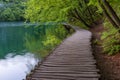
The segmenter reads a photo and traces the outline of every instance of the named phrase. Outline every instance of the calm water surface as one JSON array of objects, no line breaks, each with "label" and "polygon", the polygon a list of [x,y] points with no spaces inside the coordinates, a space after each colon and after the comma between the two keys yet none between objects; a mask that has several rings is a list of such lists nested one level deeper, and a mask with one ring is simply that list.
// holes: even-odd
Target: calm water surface
[{"label": "calm water surface", "polygon": [[33,29],[31,28],[25,28],[24,24],[22,23],[17,23],[19,22],[14,23],[2,22],[0,24],[0,80],[20,80],[24,79],[27,73],[29,73],[32,68],[34,68],[35,64],[37,64],[38,60],[35,55],[35,54],[32,53],[28,51],[25,47],[25,36],[26,34],[30,34],[33,33]]}]

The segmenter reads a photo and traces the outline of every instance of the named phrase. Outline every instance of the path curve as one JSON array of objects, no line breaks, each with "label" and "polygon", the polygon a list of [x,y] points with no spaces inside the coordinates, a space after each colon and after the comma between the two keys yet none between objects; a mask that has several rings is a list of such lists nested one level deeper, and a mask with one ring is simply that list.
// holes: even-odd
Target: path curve
[{"label": "path curve", "polygon": [[92,34],[89,31],[81,29],[79,30],[78,30],[71,36],[65,40],[63,42],[59,47],[54,50],[52,54],[51,53],[43,63],[38,65],[38,67],[33,70],[31,74],[32,75],[27,76],[26,80],[99,80],[100,75],[98,73],[99,70],[97,69],[95,64],[96,62],[92,54],[91,42],[90,42]]}]

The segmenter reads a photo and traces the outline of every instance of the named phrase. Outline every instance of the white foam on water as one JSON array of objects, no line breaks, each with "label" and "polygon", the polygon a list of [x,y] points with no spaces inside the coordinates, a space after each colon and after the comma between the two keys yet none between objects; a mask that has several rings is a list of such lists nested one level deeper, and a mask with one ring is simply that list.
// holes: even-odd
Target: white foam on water
[{"label": "white foam on water", "polygon": [[33,54],[29,53],[27,53],[24,55],[17,55],[13,57],[11,53],[5,57],[7,58],[5,59],[1,59],[0,62],[0,80],[21,80],[25,78],[28,73],[29,73],[32,68],[34,68],[35,64],[36,65],[38,61],[39,60],[35,58]]}]

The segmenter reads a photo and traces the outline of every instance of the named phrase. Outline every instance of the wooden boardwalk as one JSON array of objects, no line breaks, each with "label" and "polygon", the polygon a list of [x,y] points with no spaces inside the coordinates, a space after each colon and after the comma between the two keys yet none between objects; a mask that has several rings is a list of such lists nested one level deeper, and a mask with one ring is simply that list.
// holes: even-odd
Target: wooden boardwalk
[{"label": "wooden boardwalk", "polygon": [[65,40],[64,40],[62,44],[54,50],[52,54],[45,59],[42,64],[38,64],[38,66],[32,71],[30,75],[27,76],[26,80],[99,80],[100,75],[98,73],[99,70],[97,69],[95,64],[96,62],[92,54],[91,44],[90,39],[91,41],[91,33],[89,31],[80,29],[82,30],[77,30],[74,34]]}]

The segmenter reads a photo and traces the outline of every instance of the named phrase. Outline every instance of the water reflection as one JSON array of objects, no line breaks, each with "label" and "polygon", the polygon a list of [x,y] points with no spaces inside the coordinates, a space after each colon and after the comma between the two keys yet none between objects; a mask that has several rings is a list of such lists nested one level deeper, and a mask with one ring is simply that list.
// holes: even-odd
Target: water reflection
[{"label": "water reflection", "polygon": [[[26,28],[25,24],[20,22],[18,23],[14,22],[16,23],[7,22],[8,23],[4,22],[0,23],[0,71],[0,80],[22,80],[26,75],[34,66],[37,62],[38,61],[34,56],[34,55],[38,57],[41,59],[47,55],[49,54],[47,53],[55,47],[53,46],[55,46],[68,35],[68,32],[61,26],[62,27],[58,27],[54,25],[39,25],[39,28],[35,23],[34,25],[30,24],[26,24],[27,26],[31,26]],[[31,52],[31,53],[25,53],[27,52]],[[30,54],[33,53],[35,54],[33,55],[34,54]]]},{"label": "water reflection", "polygon": [[34,55],[30,53],[26,53],[25,55],[16,55],[15,57],[14,53],[11,53],[7,55],[6,58],[7,59],[1,59],[0,62],[0,80],[21,80],[25,78],[26,74],[30,72],[30,71],[35,65],[38,61],[38,59],[36,59]]},{"label": "water reflection", "polygon": [[23,22],[0,22],[0,80],[23,80],[21,79],[25,78],[26,74],[29,73],[29,72],[34,66],[37,62],[38,61],[37,58],[34,57],[35,54],[29,53],[27,52],[31,52],[26,49],[24,43],[25,45],[25,35],[28,34],[32,34],[33,32],[32,26],[28,28],[26,28]]},{"label": "water reflection", "polygon": [[[4,23],[0,23],[0,59],[2,59],[9,53],[13,53],[13,52],[17,54],[21,54],[21,51],[25,50],[25,46],[24,45],[25,41],[24,38],[26,33],[32,33],[32,29],[31,28],[33,27],[29,28],[25,28],[25,26],[20,26],[24,24],[24,23],[20,25],[20,24],[19,22],[17,26],[17,23],[13,24],[15,23],[9,23],[11,24],[6,23],[6,25],[4,21]],[[12,26],[13,25],[15,26]]]}]

